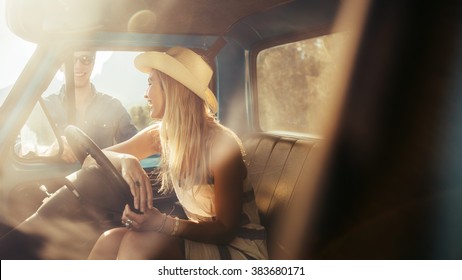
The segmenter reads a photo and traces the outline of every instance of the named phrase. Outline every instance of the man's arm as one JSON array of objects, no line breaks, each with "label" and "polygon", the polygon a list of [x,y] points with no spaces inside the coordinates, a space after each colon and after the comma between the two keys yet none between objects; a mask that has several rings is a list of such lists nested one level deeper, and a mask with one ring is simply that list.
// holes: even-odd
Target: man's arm
[{"label": "man's arm", "polygon": [[120,101],[121,100],[117,100],[117,107],[116,112],[118,120],[117,127],[114,137],[117,144],[125,141],[129,139],[139,132],[138,131],[138,130],[133,123],[132,119],[130,115],[127,110]]},{"label": "man's arm", "polygon": [[117,129],[115,136],[115,139],[116,143],[120,143],[129,139],[135,135],[138,131],[138,130],[134,125],[132,121],[131,117],[124,107],[122,112],[121,113],[121,117],[118,124]]}]

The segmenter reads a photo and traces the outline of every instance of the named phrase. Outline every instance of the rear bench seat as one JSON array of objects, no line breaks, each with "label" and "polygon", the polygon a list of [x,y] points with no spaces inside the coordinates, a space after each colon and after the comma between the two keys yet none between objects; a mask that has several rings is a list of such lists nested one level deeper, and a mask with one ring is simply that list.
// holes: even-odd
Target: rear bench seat
[{"label": "rear bench seat", "polygon": [[[268,233],[268,247],[270,259],[290,259],[296,257],[297,253],[286,245],[286,239],[280,235],[277,226],[280,217],[287,219],[286,215],[295,197],[302,193],[305,197],[301,200],[307,203],[311,201],[310,194],[313,195],[315,190],[308,190],[312,184],[308,182],[311,178],[312,170],[319,163],[316,156],[321,142],[320,138],[305,138],[264,133],[254,133],[242,137],[244,148],[247,154],[248,172],[248,178],[254,187],[256,202],[262,222]],[[302,217],[293,217],[297,219]]]}]

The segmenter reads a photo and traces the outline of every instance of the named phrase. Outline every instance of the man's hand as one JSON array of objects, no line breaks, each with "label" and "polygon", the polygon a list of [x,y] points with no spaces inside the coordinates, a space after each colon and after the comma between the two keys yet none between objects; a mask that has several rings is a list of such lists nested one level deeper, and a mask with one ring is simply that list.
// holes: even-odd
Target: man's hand
[{"label": "man's hand", "polygon": [[[63,145],[63,151],[61,155],[61,159],[66,162],[69,163],[74,163],[78,161],[75,155],[69,145],[65,136],[61,136],[61,138]],[[59,144],[57,140],[50,146],[50,147],[48,151],[47,150],[47,155],[54,155],[58,153],[59,149]]]}]

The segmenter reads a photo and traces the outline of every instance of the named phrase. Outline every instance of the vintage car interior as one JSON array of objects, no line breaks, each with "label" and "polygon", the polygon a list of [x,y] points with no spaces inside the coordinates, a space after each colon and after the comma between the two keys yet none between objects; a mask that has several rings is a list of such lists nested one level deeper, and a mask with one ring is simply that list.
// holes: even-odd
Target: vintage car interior
[{"label": "vintage car interior", "polygon": [[[381,0],[359,1],[325,0],[195,0],[144,1],[122,0],[6,0],[6,15],[9,28],[18,36],[37,45],[35,52],[0,107],[0,259],[85,259],[100,232],[119,224],[122,206],[131,201],[124,181],[94,143],[76,127],[70,126],[65,132],[81,162],[89,153],[98,161],[99,167],[82,170],[80,164],[65,164],[59,160],[60,152],[49,157],[18,153],[18,142],[24,127],[37,110],[46,117],[41,100],[54,77],[71,53],[82,50],[139,52],[149,50],[163,50],[176,45],[192,48],[207,57],[215,72],[212,86],[219,102],[218,119],[242,137],[247,156],[249,180],[253,183],[260,216],[268,232],[268,246],[270,259],[462,259],[462,251],[462,102],[462,5],[457,1],[393,1]],[[175,203],[175,196],[158,196],[155,203],[161,210]],[[288,45],[295,46],[274,64],[280,52],[267,52]],[[150,173],[156,171],[156,154],[143,165]],[[307,73],[297,72],[295,62],[289,66],[280,61],[300,60]],[[322,51],[331,60],[316,60],[310,52]],[[60,140],[51,124],[46,131],[54,139]],[[66,81],[72,84],[73,70],[65,70]],[[301,91],[285,86],[301,83]],[[316,83],[313,77],[328,77]],[[268,87],[264,79],[275,82]],[[72,101],[73,90],[66,91]],[[313,49],[303,45],[309,41]]]}]

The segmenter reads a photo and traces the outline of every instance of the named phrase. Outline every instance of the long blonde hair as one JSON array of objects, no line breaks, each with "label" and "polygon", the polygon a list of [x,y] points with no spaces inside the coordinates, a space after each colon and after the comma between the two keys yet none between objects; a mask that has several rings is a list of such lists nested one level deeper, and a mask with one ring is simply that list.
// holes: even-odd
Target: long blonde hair
[{"label": "long blonde hair", "polygon": [[210,161],[211,163],[211,144],[216,133],[222,127],[208,108],[203,100],[180,83],[159,71],[158,72],[165,95],[165,111],[159,133],[162,148],[160,172],[159,175],[162,185],[161,192],[170,192],[174,187],[189,187],[199,184],[205,184],[210,182],[211,178]]}]

